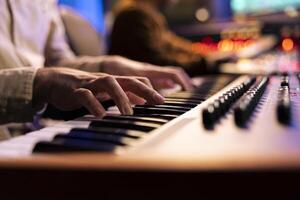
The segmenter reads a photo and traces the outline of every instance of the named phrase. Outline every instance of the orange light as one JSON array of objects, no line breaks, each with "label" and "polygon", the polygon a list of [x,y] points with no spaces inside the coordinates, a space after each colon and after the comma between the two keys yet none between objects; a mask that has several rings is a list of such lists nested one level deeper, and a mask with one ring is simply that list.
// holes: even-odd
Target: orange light
[{"label": "orange light", "polygon": [[233,51],[234,47],[233,41],[232,40],[224,39],[225,40],[221,40],[218,44],[218,49],[221,51],[228,52]]},{"label": "orange light", "polygon": [[289,38],[285,38],[282,42],[282,48],[283,50],[288,52],[289,51],[293,50],[294,46],[294,44],[293,40]]}]

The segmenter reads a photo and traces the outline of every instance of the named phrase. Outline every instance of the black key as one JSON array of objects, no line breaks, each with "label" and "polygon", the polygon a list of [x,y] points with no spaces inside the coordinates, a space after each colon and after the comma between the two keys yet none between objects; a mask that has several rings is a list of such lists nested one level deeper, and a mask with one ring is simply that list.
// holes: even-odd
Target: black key
[{"label": "black key", "polygon": [[96,127],[91,127],[87,128],[73,128],[70,132],[70,133],[77,132],[85,134],[86,133],[103,134],[109,134],[118,135],[123,137],[134,138],[139,138],[145,136],[146,133],[141,131],[132,130],[116,128],[112,128]]},{"label": "black key", "polygon": [[47,153],[78,152],[92,152],[96,151],[97,152],[110,152],[116,149],[116,145],[100,142],[91,141],[87,140],[69,139],[55,139],[54,141],[48,142],[44,141],[38,142],[35,146],[33,150],[33,152],[37,153]]},{"label": "black key", "polygon": [[178,115],[168,114],[155,114],[151,113],[149,114],[143,113],[145,114],[135,114],[135,116],[142,117],[146,117],[157,118],[161,119],[172,120],[178,117]]},{"label": "black key", "polygon": [[171,96],[181,96],[186,97],[184,96],[188,97],[192,97],[192,96],[196,97],[200,98],[198,97],[202,97],[202,98],[207,96],[207,92],[199,92],[201,91],[193,92],[195,91],[190,92],[184,91],[180,91],[182,92],[178,92],[168,95]]},{"label": "black key", "polygon": [[208,98],[207,95],[199,95],[195,94],[193,95],[185,94],[176,93],[166,96],[168,98],[182,98],[187,99],[198,100],[203,101],[207,99]]},{"label": "black key", "polygon": [[188,103],[197,104],[197,105],[203,102],[204,101],[194,100],[183,98],[177,98],[169,97],[171,98],[165,97],[165,102],[177,102]]},{"label": "black key", "polygon": [[168,120],[164,119],[155,118],[147,117],[142,117],[130,115],[108,115],[103,118],[105,119],[122,120],[134,121],[149,122],[153,123],[162,124],[160,125],[164,124],[168,122]]},{"label": "black key", "polygon": [[152,123],[140,122],[127,121],[123,120],[118,121],[105,119],[101,119],[97,120],[93,120],[90,125],[90,127],[110,127],[115,128],[113,127],[122,128],[133,130],[137,130],[141,131],[148,132],[160,127],[160,125]]},{"label": "black key", "polygon": [[186,111],[176,109],[164,108],[153,108],[149,107],[151,108],[139,107],[134,107],[133,110],[134,111],[134,115],[141,114],[162,114],[179,115],[177,116],[184,114]]},{"label": "black key", "polygon": [[181,110],[188,111],[192,109],[188,107],[175,106],[167,105],[166,105],[138,105],[134,107],[137,108],[161,108],[172,109]]},{"label": "black key", "polygon": [[[142,117],[130,115],[108,115],[103,118],[103,119],[118,120],[126,120],[133,121],[148,122],[160,124],[164,124],[168,122],[168,120],[161,118],[160,118]],[[98,121],[102,119],[96,117],[90,116],[85,116],[81,118],[78,118],[74,121]]]},{"label": "black key", "polygon": [[171,101],[165,100],[164,104],[162,105],[167,105],[180,106],[184,106],[188,107],[193,108],[199,105],[199,103],[191,103],[179,101]]},{"label": "black key", "polygon": [[131,139],[123,137],[119,135],[109,134],[100,134],[89,132],[71,132],[67,134],[59,134],[54,137],[54,139],[73,139],[86,140],[90,140],[100,142],[109,143],[122,146],[126,146],[131,144],[132,142],[133,144],[134,139]]}]

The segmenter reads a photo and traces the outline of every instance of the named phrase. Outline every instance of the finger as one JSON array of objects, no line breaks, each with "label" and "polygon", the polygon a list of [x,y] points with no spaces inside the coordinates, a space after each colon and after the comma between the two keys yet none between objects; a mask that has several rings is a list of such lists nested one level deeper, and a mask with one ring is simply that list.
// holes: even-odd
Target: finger
[{"label": "finger", "polygon": [[190,90],[194,89],[194,85],[191,78],[190,77],[182,68],[178,68],[177,70],[179,70],[180,75],[188,85],[189,88],[187,89]]},{"label": "finger", "polygon": [[90,89],[95,93],[103,92],[104,91],[108,93],[116,104],[122,114],[127,115],[132,115],[133,111],[129,100],[126,94],[122,88],[116,80],[116,79],[111,76],[104,76],[106,77],[101,77],[93,81],[86,86],[86,87]]},{"label": "finger", "polygon": [[144,77],[137,77],[138,80],[142,82],[146,85],[152,89],[153,89],[153,85],[152,85],[150,80],[148,78]]},{"label": "finger", "polygon": [[192,90],[192,84],[190,78],[188,78],[188,77],[182,69],[182,71],[177,69],[169,68],[165,69],[159,69],[151,70],[147,73],[147,77],[151,79],[151,77],[155,79],[169,79],[178,84],[184,89],[182,90]]},{"label": "finger", "polygon": [[193,88],[191,80],[182,69],[171,69],[166,71],[170,73],[168,75],[170,79],[176,83],[180,85],[181,85],[183,90],[192,90]]},{"label": "finger", "polygon": [[144,99],[150,104],[162,104],[164,101],[164,99],[158,92],[151,88],[147,86],[143,83],[133,78],[128,78],[126,79],[117,79],[120,84],[125,91],[127,91],[131,92],[136,95]]},{"label": "finger", "polygon": [[[149,87],[153,89],[153,85],[152,85],[150,80],[148,78],[144,77],[134,76],[130,76],[130,78],[134,78],[140,81]],[[128,79],[128,76],[114,76],[117,80]]]},{"label": "finger", "polygon": [[170,79],[154,79],[153,81],[153,85],[156,90],[167,89],[173,88],[175,87],[175,83]]},{"label": "finger", "polygon": [[105,114],[106,112],[102,105],[101,105],[97,99],[90,90],[82,88],[78,88],[80,89],[75,90],[74,94],[79,103],[89,111],[94,116],[102,118]]},{"label": "finger", "polygon": [[112,98],[105,92],[100,92],[102,93],[98,93],[95,95],[97,99],[101,102],[110,100]]},{"label": "finger", "polygon": [[143,98],[141,98],[138,96],[130,92],[126,92],[127,95],[129,99],[131,104],[136,105],[143,105],[146,103],[146,99],[145,101]]}]

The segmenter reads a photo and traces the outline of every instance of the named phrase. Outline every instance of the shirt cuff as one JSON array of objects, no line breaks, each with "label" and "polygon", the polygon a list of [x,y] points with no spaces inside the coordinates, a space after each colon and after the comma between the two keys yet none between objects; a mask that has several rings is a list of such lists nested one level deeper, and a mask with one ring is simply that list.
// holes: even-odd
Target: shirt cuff
[{"label": "shirt cuff", "polygon": [[33,116],[36,112],[32,105],[33,85],[34,80],[37,69],[31,68],[18,68],[14,69],[9,69],[0,71],[0,123],[17,122],[25,122],[32,121]]}]

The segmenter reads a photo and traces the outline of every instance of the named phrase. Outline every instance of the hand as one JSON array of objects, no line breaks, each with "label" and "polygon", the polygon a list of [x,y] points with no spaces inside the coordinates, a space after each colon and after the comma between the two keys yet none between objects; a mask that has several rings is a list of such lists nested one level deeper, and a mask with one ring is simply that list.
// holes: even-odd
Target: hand
[{"label": "hand", "polygon": [[169,88],[174,86],[174,84],[179,84],[183,90],[192,90],[193,88],[191,80],[182,68],[176,67],[161,67],[145,63],[138,62],[121,57],[117,56],[107,56],[102,63],[103,67],[103,72],[114,75],[131,76],[135,76],[148,77],[155,89],[159,90],[160,89]]},{"label": "hand", "polygon": [[148,79],[140,77],[121,77],[98,73],[97,74],[80,71],[67,68],[44,68],[38,70],[34,82],[33,101],[35,106],[44,103],[50,103],[59,109],[67,111],[77,109],[84,106],[90,113],[98,117],[103,117],[105,114],[105,110],[100,102],[109,98],[113,99],[122,114],[129,115],[133,113],[131,106],[131,103],[136,103],[161,104],[165,100],[152,87]]}]

